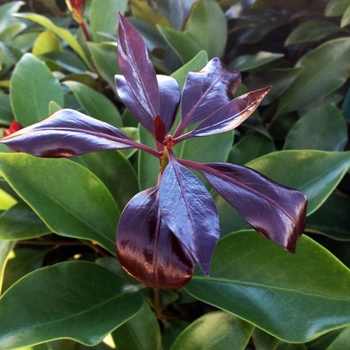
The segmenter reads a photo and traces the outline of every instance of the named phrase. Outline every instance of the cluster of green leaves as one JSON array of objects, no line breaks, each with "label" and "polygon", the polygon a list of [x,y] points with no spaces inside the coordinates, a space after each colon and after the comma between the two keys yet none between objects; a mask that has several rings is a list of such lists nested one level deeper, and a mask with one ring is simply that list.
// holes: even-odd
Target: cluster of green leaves
[{"label": "cluster of green leaves", "polygon": [[347,144],[350,115],[350,0],[300,0],[287,3],[281,0],[240,1],[236,0],[163,0],[153,1],[88,0],[85,15],[91,39],[88,43],[68,12],[63,16],[21,12],[22,1],[9,1],[0,6],[0,122],[5,128],[15,119],[25,127],[39,121],[61,108],[72,108],[121,128],[131,137],[146,144],[153,142],[147,132],[136,124],[115,93],[114,76],[118,71],[116,48],[117,11],[126,14],[144,38],[158,72],[171,75],[183,86],[187,72],[200,70],[213,56],[221,57],[229,66],[242,72],[243,82],[240,92],[272,85],[272,89],[259,110],[235,132],[183,142],[177,156],[201,162],[224,161],[246,165],[284,185],[301,190],[309,199],[306,231],[298,243],[296,255],[292,255],[259,235],[220,197],[216,197],[222,235],[213,258],[210,278],[204,277],[198,270],[187,287],[177,291],[162,291],[146,288],[125,274],[115,256],[115,232],[120,214],[126,204],[138,191],[155,185],[159,170],[158,160],[144,153],[109,151],[84,155],[73,159],[42,159],[14,152],[1,145],[0,152],[0,349],[85,349],[87,345],[97,349],[279,349],[346,349],[350,341],[350,242],[350,181],[349,177],[350,157]]}]

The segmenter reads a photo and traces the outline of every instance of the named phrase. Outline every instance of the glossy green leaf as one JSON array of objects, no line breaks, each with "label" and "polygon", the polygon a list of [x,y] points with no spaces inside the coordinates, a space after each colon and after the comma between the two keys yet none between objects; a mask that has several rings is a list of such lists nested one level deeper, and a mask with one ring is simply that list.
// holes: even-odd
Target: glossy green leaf
[{"label": "glossy green leaf", "polygon": [[94,345],[100,342],[111,331],[125,322],[138,312],[142,305],[142,298],[137,291],[128,289],[113,273],[94,263],[74,261],[76,262],[65,262],[52,266],[39,269],[28,275],[10,288],[0,299],[0,345],[3,350],[26,346],[60,338],[71,338],[88,345]]},{"label": "glossy green leaf", "polygon": [[210,278],[205,278],[197,271],[191,281],[185,288],[189,293],[200,300],[232,313],[264,330],[280,339],[290,342],[305,342],[331,330],[347,325],[350,321],[350,298],[348,293],[350,286],[350,271],[338,260],[321,246],[306,236],[302,236],[298,243],[296,254],[290,254],[253,231],[242,231],[227,236],[220,240],[217,247],[213,258]]},{"label": "glossy green leaf", "polygon": [[337,16],[341,16],[350,5],[350,1],[348,0],[329,0],[326,6],[325,12],[325,16],[333,17]]},{"label": "glossy green leaf", "polygon": [[137,176],[129,161],[118,151],[106,151],[102,152],[96,152],[85,154],[80,157],[81,162],[91,171],[97,176],[98,176],[108,189],[118,206],[121,212],[129,201],[139,190]]},{"label": "glossy green leaf", "polygon": [[30,13],[22,13],[14,15],[19,18],[23,18],[38,24],[42,26],[51,31],[67,43],[83,60],[87,66],[91,69],[90,63],[86,56],[86,55],[83,49],[76,38],[66,29],[57,26],[50,20],[48,18],[38,14]]},{"label": "glossy green leaf", "polygon": [[65,81],[63,84],[69,87],[77,99],[88,115],[95,118],[108,123],[114,126],[118,127],[122,126],[121,116],[118,110],[114,104],[105,96],[95,90],[91,88],[86,85],[76,81]]},{"label": "glossy green leaf", "polygon": [[4,191],[5,190],[0,189],[0,210],[6,210],[10,208],[11,207],[16,204],[16,201],[11,195]]},{"label": "glossy green leaf", "polygon": [[347,327],[342,330],[341,331],[333,341],[327,346],[326,350],[338,350],[345,349],[349,346],[350,342],[350,327]]},{"label": "glossy green leaf", "polygon": [[341,22],[341,26],[342,28],[348,25],[349,23],[350,25],[350,3],[349,5],[345,11],[342,17]]},{"label": "glossy green leaf", "polygon": [[292,188],[298,189],[304,193],[308,199],[308,216],[312,213],[321,206],[321,205],[333,191],[349,168],[350,164],[350,152],[328,152],[308,150],[301,150],[299,151],[285,151],[275,152],[262,157],[248,163],[247,166],[260,172],[271,179],[279,183]]},{"label": "glossy green leaf", "polygon": [[348,138],[347,133],[347,125],[341,113],[336,106],[328,104],[312,110],[301,117],[294,125],[287,135],[283,149],[314,149],[326,151],[341,151],[343,150]]},{"label": "glossy green leaf", "polygon": [[329,237],[341,240],[350,240],[350,218],[348,214],[350,211],[350,198],[341,194],[333,193],[319,209],[307,218],[307,231],[315,232],[327,235]]},{"label": "glossy green leaf", "polygon": [[95,241],[115,255],[115,236],[116,228],[119,217],[119,210],[111,195],[103,183],[93,174],[81,165],[66,159],[43,159],[19,153],[13,154],[0,154],[0,170],[4,178],[33,209],[48,227],[54,232],[60,235],[91,240]]},{"label": "glossy green leaf", "polygon": [[169,45],[176,53],[180,59],[183,64],[187,63],[192,59],[201,51],[202,47],[200,47],[192,37],[186,33],[172,28],[157,26],[158,30],[165,40]]},{"label": "glossy green leaf", "polygon": [[63,93],[60,85],[58,81],[51,73],[47,66],[41,61],[36,58],[31,54],[28,53],[23,56],[14,69],[11,80],[10,91],[10,97],[13,110],[16,120],[24,126],[27,126],[44,119],[49,115],[49,104],[51,100],[62,106],[63,104]]},{"label": "glossy green leaf", "polygon": [[267,138],[259,133],[249,133],[233,146],[229,154],[228,158],[228,162],[235,164],[239,164],[243,165],[248,162],[266,154],[273,152],[276,150],[275,146],[272,140]]},{"label": "glossy green leaf", "polygon": [[[47,62],[54,63],[55,65],[75,74],[84,74],[86,71],[86,67],[83,61],[76,55],[69,51],[52,51],[40,55],[39,58],[44,60]],[[92,79],[91,77],[90,75],[90,79]]]},{"label": "glossy green leaf", "polygon": [[161,350],[161,335],[158,321],[154,313],[145,302],[139,312],[133,317],[115,330],[112,335],[115,343],[118,349],[147,350]]},{"label": "glossy green leaf", "polygon": [[255,348],[255,350],[276,350],[276,348],[280,342],[280,340],[265,332],[258,328],[255,328],[252,337]]},{"label": "glossy green leaf", "polygon": [[306,345],[302,344],[293,344],[284,342],[280,342],[277,347],[276,350],[307,350],[307,349]]},{"label": "glossy green leaf", "polygon": [[130,0],[131,6],[132,15],[136,18],[151,25],[152,26],[161,25],[166,27],[170,27],[170,24],[166,17],[164,17],[161,13],[154,11],[154,10],[149,3],[143,1],[135,0]]},{"label": "glossy green leaf", "polygon": [[45,53],[53,51],[57,51],[62,50],[62,46],[59,39],[58,38],[52,31],[47,30],[42,32],[41,32],[36,39],[33,46],[32,51],[33,55],[38,56]]},{"label": "glossy green leaf", "polygon": [[4,274],[5,269],[9,256],[10,253],[14,247],[16,243],[16,241],[0,241],[0,294],[2,290],[2,289]]},{"label": "glossy green leaf", "polygon": [[12,41],[13,39],[27,28],[27,25],[23,23],[12,23],[14,24],[10,24],[1,32],[0,33],[0,41],[7,42]]},{"label": "glossy green leaf", "polygon": [[117,57],[117,49],[115,43],[98,43],[88,42],[88,47],[91,53],[94,64],[99,74],[104,80],[108,82],[113,91],[115,91],[115,85],[114,74],[120,74]]},{"label": "glossy green leaf", "polygon": [[44,256],[47,252],[41,250],[37,250],[25,248],[20,248],[12,251],[9,257],[4,274],[3,293],[12,285],[25,275],[41,267],[42,267]]},{"label": "glossy green leaf", "polygon": [[185,33],[187,34],[195,40],[201,49],[205,50],[208,54],[209,58],[218,57],[222,57],[226,45],[227,29],[226,18],[221,8],[215,1],[209,0],[199,0],[193,5],[185,27]]},{"label": "glossy green leaf", "polygon": [[51,231],[42,221],[32,209],[24,202],[20,201],[7,210],[1,214],[0,219],[0,239],[5,240],[15,240],[32,238],[41,236],[50,233]]},{"label": "glossy green leaf", "polygon": [[302,23],[290,33],[285,42],[285,46],[302,43],[308,42],[319,41],[333,34],[337,33],[342,32],[341,28],[336,24],[332,22],[324,20],[310,20]]},{"label": "glossy green leaf", "polygon": [[246,71],[251,70],[269,63],[279,59],[283,57],[285,55],[284,54],[268,52],[264,51],[261,51],[256,54],[252,55],[243,55],[238,57],[233,61],[229,64],[229,67],[240,71]]},{"label": "glossy green leaf", "polygon": [[13,22],[13,18],[12,15],[17,12],[20,8],[21,6],[25,4],[23,1],[11,1],[11,2],[3,4],[0,7],[0,32],[2,32]]},{"label": "glossy green leaf", "polygon": [[304,67],[303,71],[283,93],[280,97],[277,113],[278,115],[299,109],[324,97],[341,87],[345,82],[349,76],[350,72],[350,64],[348,58],[350,54],[350,39],[346,37],[338,39],[331,40],[321,45],[314,50],[303,56],[296,64],[296,68]]},{"label": "glossy green leaf", "polygon": [[104,0],[103,2],[99,1],[92,1],[89,14],[90,28],[92,33],[93,41],[97,43],[104,41],[107,41],[107,37],[110,36],[115,37],[117,32],[118,21],[117,14],[118,11],[123,14],[127,7],[127,0]]},{"label": "glossy green leaf", "polygon": [[180,350],[184,349],[189,350],[214,350],[218,349],[223,350],[229,350],[233,349],[238,350],[244,350],[252,334],[254,327],[250,324],[228,313],[221,311],[206,313],[206,314],[199,318],[187,327],[178,337],[171,348],[171,350]]}]

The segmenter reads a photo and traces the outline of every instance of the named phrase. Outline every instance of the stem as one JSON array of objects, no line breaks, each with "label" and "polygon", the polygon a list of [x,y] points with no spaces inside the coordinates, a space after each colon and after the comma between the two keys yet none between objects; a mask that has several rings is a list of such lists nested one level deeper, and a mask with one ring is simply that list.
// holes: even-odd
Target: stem
[{"label": "stem", "polygon": [[161,316],[163,308],[162,303],[161,290],[157,288],[155,289],[154,290],[154,302],[155,312],[156,316],[158,319],[162,317]]}]

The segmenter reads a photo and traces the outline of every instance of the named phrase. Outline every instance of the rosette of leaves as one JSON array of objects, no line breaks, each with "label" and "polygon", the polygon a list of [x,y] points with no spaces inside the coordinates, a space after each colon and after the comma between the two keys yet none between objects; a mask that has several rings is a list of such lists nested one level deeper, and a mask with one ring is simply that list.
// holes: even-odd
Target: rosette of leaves
[{"label": "rosette of leaves", "polygon": [[[157,288],[174,289],[182,287],[191,280],[196,261],[205,275],[209,275],[211,259],[220,234],[216,205],[208,190],[189,168],[200,173],[218,193],[240,213],[256,231],[294,253],[297,240],[304,230],[307,199],[301,192],[281,186],[247,167],[225,163],[210,163],[204,164],[176,157],[174,149],[179,143],[190,138],[209,136],[229,131],[235,128],[252,114],[269,91],[269,87],[235,97],[241,78],[239,72],[228,69],[218,58],[212,59],[201,71],[188,73],[182,94],[176,80],[169,76],[157,75],[149,57],[143,40],[136,29],[119,13],[118,46],[119,69],[124,74],[115,76],[117,91],[126,106],[140,123],[154,137],[154,148],[135,141],[113,126],[70,109],[63,109],[44,120],[5,137],[1,142],[14,149],[41,157],[73,157],[89,152],[117,149],[135,148],[149,153],[159,159],[159,177],[156,185],[139,193],[131,199],[124,209],[117,228],[117,255],[121,264],[128,273],[146,285]],[[178,125],[174,125],[180,104],[181,117]],[[170,136],[170,130],[175,130]]]}]

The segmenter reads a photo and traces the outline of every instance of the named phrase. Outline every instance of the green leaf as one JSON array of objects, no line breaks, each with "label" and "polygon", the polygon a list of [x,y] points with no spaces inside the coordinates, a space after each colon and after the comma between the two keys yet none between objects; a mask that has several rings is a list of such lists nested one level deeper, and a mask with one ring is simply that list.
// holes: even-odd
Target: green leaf
[{"label": "green leaf", "polygon": [[290,342],[305,342],[331,330],[347,325],[350,321],[350,297],[348,292],[350,287],[350,271],[328,251],[306,236],[302,236],[298,243],[296,254],[292,255],[265,238],[252,231],[242,231],[226,236],[220,240],[213,257],[210,278],[203,277],[197,270],[192,280],[184,289],[198,299],[235,315],[253,324],[280,339]]},{"label": "green leaf", "polygon": [[106,97],[100,93],[84,84],[76,81],[65,81],[63,84],[69,87],[69,88],[77,99],[88,115],[95,118],[108,123],[114,126],[118,127],[122,126],[121,116],[119,112],[112,102]]},{"label": "green leaf", "polygon": [[343,14],[350,5],[350,1],[348,0],[329,0],[326,6],[325,12],[325,16],[332,17],[338,16],[342,16]]},{"label": "green leaf", "polygon": [[307,0],[295,0],[291,2],[286,2],[283,0],[256,0],[251,8],[255,9],[259,9],[264,8],[270,9],[276,7],[283,8],[287,8],[293,11],[299,11],[303,9],[309,4]]},{"label": "green leaf", "polygon": [[342,330],[341,331],[337,336],[328,346],[326,350],[338,350],[345,349],[349,346],[350,342],[350,327],[347,327]]},{"label": "green leaf", "polygon": [[280,342],[279,339],[278,339],[267,333],[258,328],[255,328],[252,337],[255,348],[255,350],[276,350],[276,348]]},{"label": "green leaf", "polygon": [[4,276],[3,293],[12,285],[25,275],[41,267],[42,267],[43,262],[46,251],[23,248],[19,249],[15,249],[10,256],[6,267]]},{"label": "green leaf", "polygon": [[350,38],[342,38],[331,40],[321,45],[314,50],[303,56],[296,64],[296,68],[304,67],[303,71],[283,93],[280,97],[277,113],[278,115],[287,113],[301,108],[326,96],[341,87],[350,75],[350,64],[348,58],[350,54]]},{"label": "green leaf", "polygon": [[240,164],[242,165],[248,162],[266,154],[276,151],[273,141],[258,133],[255,132],[247,134],[237,143],[235,143],[230,152],[228,158],[228,162],[235,164]]},{"label": "green leaf", "polygon": [[10,97],[13,110],[16,120],[20,122],[23,126],[27,126],[42,120],[49,116],[49,105],[50,101],[55,101],[58,105],[63,106],[63,93],[59,83],[44,63],[36,58],[32,54],[26,53],[17,64],[12,75],[10,87]]},{"label": "green leaf", "polygon": [[217,2],[210,0],[199,0],[193,4],[191,11],[186,23],[185,32],[187,34],[195,40],[200,48],[204,50],[208,53],[209,58],[218,57],[222,57],[225,49],[227,34],[227,25],[225,15]]},{"label": "green leaf", "polygon": [[301,117],[294,125],[287,135],[283,149],[315,149],[327,151],[341,151],[343,150],[348,138],[347,133],[347,125],[341,113],[336,106],[328,104],[312,110]]},{"label": "green leaf", "polygon": [[341,194],[333,193],[319,209],[307,218],[307,231],[315,232],[327,235],[330,238],[342,240],[350,240],[350,218],[348,214],[350,211],[350,198]]},{"label": "green leaf", "polygon": [[214,311],[206,314],[199,318],[187,327],[178,337],[171,348],[171,350],[180,350],[184,349],[189,350],[200,350],[204,349],[208,350],[212,349],[229,350],[244,350],[252,334],[254,328],[251,324],[247,323],[232,315],[222,311]]},{"label": "green leaf", "polygon": [[10,253],[14,247],[16,243],[16,241],[0,241],[0,292],[1,294],[2,289],[4,274],[5,269],[7,262],[9,258]]},{"label": "green leaf", "polygon": [[348,25],[349,23],[350,25],[350,4],[345,11],[342,17],[341,22],[341,26],[342,28]]},{"label": "green leaf", "polygon": [[3,350],[26,346],[60,338],[70,338],[88,345],[95,345],[102,341],[104,337],[117,327],[125,322],[138,312],[144,302],[138,292],[134,290],[128,290],[122,282],[111,272],[96,264],[88,262],[70,261],[37,270],[23,278],[9,289],[0,300],[0,346]]},{"label": "green leaf", "polygon": [[47,234],[51,232],[50,230],[25,202],[24,203],[22,200],[1,214],[0,219],[0,239],[5,240],[16,240],[32,238],[41,236]]},{"label": "green leaf", "polygon": [[102,152],[96,152],[90,153],[80,156],[81,162],[103,182],[113,197],[121,212],[122,211],[131,198],[139,191],[137,176],[129,161],[118,151],[106,151]]},{"label": "green leaf", "polygon": [[158,25],[157,28],[160,33],[168,44],[176,53],[180,59],[183,65],[185,64],[194,58],[201,50],[201,48],[191,36],[186,33],[172,28],[164,27]]},{"label": "green leaf", "polygon": [[18,11],[21,6],[25,4],[23,1],[11,1],[11,2],[4,4],[3,3],[0,7],[0,33],[4,31],[12,22],[13,24],[13,19],[12,15]]},{"label": "green leaf", "polygon": [[54,23],[44,16],[38,14],[30,13],[17,13],[14,17],[23,18],[29,20],[42,26],[51,31],[67,43],[84,61],[88,68],[92,70],[89,60],[87,58],[83,49],[76,38],[66,29],[56,26]]},{"label": "green leaf", "polygon": [[117,349],[148,350],[161,350],[161,337],[159,325],[154,313],[145,302],[139,312],[133,317],[115,330],[112,334],[114,342],[116,345]]},{"label": "green leaf", "polygon": [[336,24],[332,22],[324,20],[310,20],[301,24],[290,33],[285,42],[285,46],[302,43],[308,42],[319,41],[333,34],[337,33],[342,32],[341,28]]},{"label": "green leaf", "polygon": [[260,51],[256,54],[252,55],[243,55],[238,57],[233,61],[229,64],[229,67],[240,71],[246,71],[251,70],[269,63],[284,57],[284,54],[267,52],[265,51]]},{"label": "green leaf", "polygon": [[309,150],[301,150],[299,151],[283,151],[271,153],[248,163],[247,166],[261,173],[275,181],[283,185],[300,190],[308,197],[308,216],[320,207],[336,187],[347,171],[350,165],[350,152],[329,152]]},{"label": "green leaf", "polygon": [[33,46],[32,51],[33,55],[38,56],[45,53],[53,51],[58,51],[62,50],[62,46],[59,39],[58,38],[52,31],[47,30],[42,32],[41,32],[36,39]]},{"label": "green leaf", "polygon": [[0,154],[0,170],[4,178],[15,190],[33,209],[48,227],[54,232],[63,236],[92,240],[98,243],[110,252],[115,255],[115,233],[120,213],[116,204],[106,187],[96,176],[84,167],[67,159],[47,159],[39,158],[20,153],[13,154]]},{"label": "green leaf", "polygon": [[113,91],[115,91],[115,83],[114,78],[115,74],[120,74],[117,57],[117,49],[114,43],[99,43],[88,42],[87,44],[92,56],[92,60],[93,60],[99,74],[105,81],[109,84]]},{"label": "green leaf", "polygon": [[10,208],[11,207],[16,204],[16,201],[11,195],[4,191],[5,190],[0,189],[0,210],[6,210]]},{"label": "green leaf", "polygon": [[117,14],[118,11],[123,14],[127,7],[127,0],[104,0],[103,2],[99,1],[92,1],[89,14],[90,28],[92,33],[93,41],[98,43],[103,41],[107,41],[106,36],[110,36],[115,37],[117,32],[118,21]]}]

